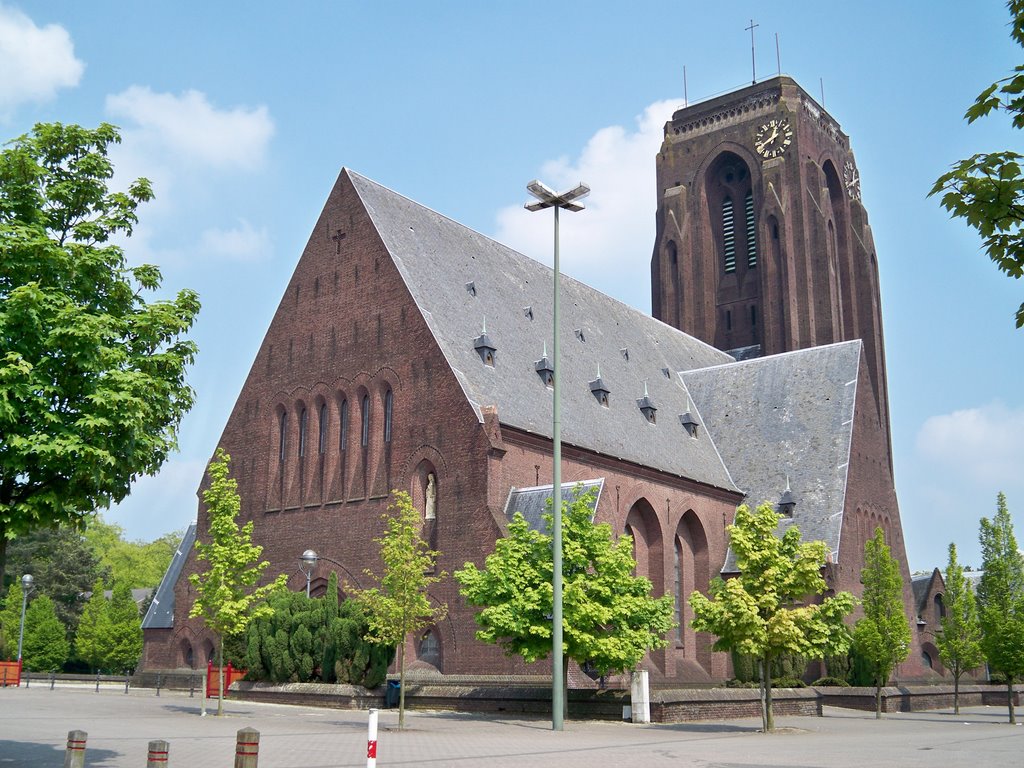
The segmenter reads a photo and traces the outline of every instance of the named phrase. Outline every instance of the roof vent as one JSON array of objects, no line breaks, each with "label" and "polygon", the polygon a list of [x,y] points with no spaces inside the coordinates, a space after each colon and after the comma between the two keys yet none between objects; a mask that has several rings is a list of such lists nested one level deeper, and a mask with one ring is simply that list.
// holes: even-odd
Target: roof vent
[{"label": "roof vent", "polygon": [[689,410],[679,416],[680,423],[687,431],[691,438],[697,438],[699,423]]},{"label": "roof vent", "polygon": [[486,332],[486,323],[485,320],[481,335],[474,339],[474,347],[480,356],[483,363],[493,368],[495,363],[496,348]]},{"label": "roof vent", "polygon": [[532,306],[528,306],[523,308],[523,312],[525,317],[526,317],[532,321],[534,318],[532,308]]},{"label": "roof vent", "polygon": [[628,362],[629,358],[629,353],[628,348],[622,348],[620,351],[624,360]]},{"label": "roof vent", "polygon": [[468,293],[473,296],[476,296],[476,292],[475,283],[472,281],[465,283],[465,287]]},{"label": "roof vent", "polygon": [[541,359],[535,362],[535,369],[547,388],[553,387],[554,379],[554,369],[552,364],[547,355],[546,342],[543,347],[543,354]]},{"label": "roof vent", "polygon": [[609,402],[608,398],[610,391],[604,383],[601,377],[598,365],[597,378],[589,383],[590,390],[600,404],[604,407],[609,407]]},{"label": "roof vent", "polygon": [[778,512],[785,517],[792,518],[794,509],[796,505],[796,498],[790,488],[790,482],[789,477],[787,474],[786,487],[782,495],[778,504]]},{"label": "roof vent", "polygon": [[664,366],[661,370],[663,374],[666,378],[671,378],[671,372],[669,368],[665,367]]},{"label": "roof vent", "polygon": [[656,413],[657,409],[648,393],[646,380],[645,382],[644,391],[644,396],[637,400],[637,404],[647,421],[652,424],[656,423]]},{"label": "roof vent", "polygon": [[586,342],[584,335],[583,329],[579,328],[574,330],[575,336],[582,342]]}]

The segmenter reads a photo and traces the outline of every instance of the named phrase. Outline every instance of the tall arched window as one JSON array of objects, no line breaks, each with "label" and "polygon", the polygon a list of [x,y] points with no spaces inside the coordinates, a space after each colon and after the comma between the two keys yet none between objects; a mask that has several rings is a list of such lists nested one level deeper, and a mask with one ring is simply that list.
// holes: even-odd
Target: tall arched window
[{"label": "tall arched window", "polygon": [[364,395],[362,399],[362,410],[361,417],[362,421],[361,438],[361,446],[365,447],[368,445],[369,435],[370,407],[370,399],[368,395]]},{"label": "tall arched window", "polygon": [[724,256],[724,272],[731,273],[735,272],[736,266],[734,210],[733,203],[731,197],[726,197],[722,203],[723,250]]},{"label": "tall arched window", "polygon": [[301,459],[305,455],[308,417],[307,410],[304,406],[300,413],[299,436],[298,454]]},{"label": "tall arched window", "polygon": [[391,442],[392,434],[393,391],[389,388],[385,394],[384,409],[385,409],[384,418],[384,441],[387,443]]},{"label": "tall arched window", "polygon": [[756,239],[756,227],[754,211],[754,204],[752,190],[750,190],[746,193],[745,204],[746,239],[747,247],[747,266],[751,269],[756,268],[757,264]]},{"label": "tall arched window", "polygon": [[327,405],[322,403],[319,411],[318,453],[323,454],[326,452],[327,436]]},{"label": "tall arched window", "polygon": [[677,535],[674,539],[674,570],[677,622],[677,642],[682,645],[684,638],[684,627],[683,604],[684,597],[682,593],[683,587],[682,573],[681,569],[682,561],[682,545]]},{"label": "tall arched window", "polygon": [[343,452],[347,449],[349,418],[349,411],[347,398],[341,401],[340,412],[339,450]]},{"label": "tall arched window", "polygon": [[284,463],[286,458],[287,442],[287,411],[282,411],[279,418],[279,463]]}]

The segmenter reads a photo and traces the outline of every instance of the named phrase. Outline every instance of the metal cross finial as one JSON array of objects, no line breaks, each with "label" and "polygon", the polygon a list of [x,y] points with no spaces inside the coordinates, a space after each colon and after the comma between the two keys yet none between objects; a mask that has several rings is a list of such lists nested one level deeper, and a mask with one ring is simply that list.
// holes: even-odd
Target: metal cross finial
[{"label": "metal cross finial", "polygon": [[749,27],[745,28],[746,30],[750,31],[751,35],[752,66],[752,84],[756,84],[756,67],[755,58],[754,35],[754,29],[759,26],[751,18]]}]

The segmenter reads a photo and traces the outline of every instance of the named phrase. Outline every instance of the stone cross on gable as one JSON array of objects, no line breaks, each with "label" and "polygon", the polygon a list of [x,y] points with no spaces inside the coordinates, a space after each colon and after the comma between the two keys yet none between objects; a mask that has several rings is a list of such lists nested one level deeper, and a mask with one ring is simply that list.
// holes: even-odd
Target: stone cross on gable
[{"label": "stone cross on gable", "polygon": [[345,239],[346,234],[342,229],[337,229],[334,235],[331,236],[331,238],[336,244],[336,254],[340,254],[340,249],[341,241]]}]

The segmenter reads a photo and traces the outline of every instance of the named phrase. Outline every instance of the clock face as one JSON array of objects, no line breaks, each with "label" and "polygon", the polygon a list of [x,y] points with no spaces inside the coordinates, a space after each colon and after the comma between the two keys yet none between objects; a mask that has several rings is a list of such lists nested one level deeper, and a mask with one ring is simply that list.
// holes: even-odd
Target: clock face
[{"label": "clock face", "polygon": [[844,179],[846,188],[851,199],[860,200],[860,180],[859,173],[853,162],[848,160],[844,166]]},{"label": "clock face", "polygon": [[783,118],[773,118],[759,127],[755,137],[755,149],[765,158],[772,158],[781,156],[792,142],[792,130],[787,120]]}]

